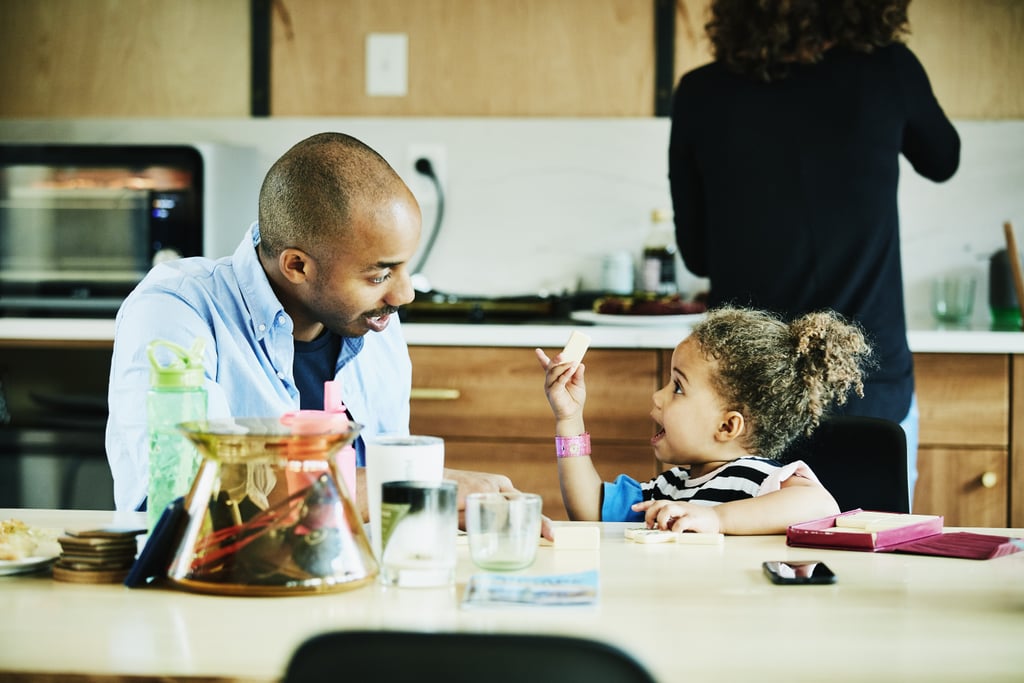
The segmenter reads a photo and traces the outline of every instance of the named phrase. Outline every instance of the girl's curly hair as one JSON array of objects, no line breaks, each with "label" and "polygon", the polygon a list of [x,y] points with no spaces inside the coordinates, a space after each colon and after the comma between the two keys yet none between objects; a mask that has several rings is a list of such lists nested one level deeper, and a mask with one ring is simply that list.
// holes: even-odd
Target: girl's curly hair
[{"label": "girl's curly hair", "polygon": [[818,63],[829,47],[838,46],[861,52],[871,52],[876,48],[902,41],[909,31],[907,10],[910,0],[712,0],[711,19],[705,26],[716,59],[734,71],[767,82],[785,78],[794,63]]},{"label": "girl's curly hair", "polygon": [[870,361],[871,348],[859,326],[847,322],[833,310],[809,313],[788,323],[769,313],[745,308],[722,307],[710,311],[705,319],[694,327],[691,335],[705,358],[717,364],[712,380],[726,410],[735,410],[743,414],[748,426],[743,443],[750,452],[768,458],[778,458],[797,437],[810,434],[834,406],[845,404],[851,391],[863,397],[863,373]]}]

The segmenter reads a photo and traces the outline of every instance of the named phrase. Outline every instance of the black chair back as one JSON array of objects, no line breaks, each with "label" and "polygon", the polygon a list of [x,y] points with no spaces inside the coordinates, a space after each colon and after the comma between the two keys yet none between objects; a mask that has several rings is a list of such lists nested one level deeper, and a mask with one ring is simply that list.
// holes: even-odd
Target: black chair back
[{"label": "black chair back", "polygon": [[282,683],[320,683],[348,681],[386,681],[390,683],[422,683],[426,681],[443,681],[447,683],[525,683],[565,683],[570,680],[591,683],[655,683],[651,674],[631,656],[617,647],[590,639],[550,635],[440,632],[378,631],[330,631],[314,636],[299,646],[289,663]]},{"label": "black chair back", "polygon": [[787,462],[800,459],[808,464],[822,483],[833,495],[842,511],[857,509],[905,513],[910,512],[908,485],[906,436],[899,424],[885,419],[855,416],[836,416],[824,421],[809,438],[801,438],[791,445],[783,459]]}]

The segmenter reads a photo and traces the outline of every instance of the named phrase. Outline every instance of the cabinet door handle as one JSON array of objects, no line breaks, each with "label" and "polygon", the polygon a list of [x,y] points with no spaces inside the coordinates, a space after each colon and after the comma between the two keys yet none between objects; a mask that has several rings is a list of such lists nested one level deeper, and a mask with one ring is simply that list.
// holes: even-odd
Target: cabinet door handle
[{"label": "cabinet door handle", "polygon": [[460,398],[461,393],[459,389],[436,388],[431,388],[411,388],[411,399],[416,400],[456,400]]},{"label": "cabinet door handle", "polygon": [[995,472],[987,471],[981,475],[980,481],[982,486],[989,489],[993,488],[997,485],[998,481],[998,477]]}]

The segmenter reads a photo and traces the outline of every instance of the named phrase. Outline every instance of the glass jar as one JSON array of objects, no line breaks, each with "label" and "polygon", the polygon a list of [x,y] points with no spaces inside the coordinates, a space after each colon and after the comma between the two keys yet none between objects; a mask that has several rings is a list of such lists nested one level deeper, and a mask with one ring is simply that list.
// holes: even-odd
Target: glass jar
[{"label": "glass jar", "polygon": [[182,423],[179,428],[197,447],[204,459],[186,501],[187,520],[168,572],[168,579],[179,587],[199,592],[238,595],[277,595],[339,591],[369,584],[378,574],[378,566],[363,527],[362,519],[341,480],[333,455],[356,438],[361,426],[342,417],[325,415],[321,429],[312,429],[308,423],[297,431],[277,418],[235,419]]}]

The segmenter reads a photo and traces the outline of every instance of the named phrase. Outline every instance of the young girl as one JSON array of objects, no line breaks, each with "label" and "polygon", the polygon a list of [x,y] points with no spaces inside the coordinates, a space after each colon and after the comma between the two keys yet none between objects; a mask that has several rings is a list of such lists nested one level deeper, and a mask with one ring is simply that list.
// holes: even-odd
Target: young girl
[{"label": "young girl", "polygon": [[563,361],[560,353],[550,360],[540,348],[535,351],[545,374],[545,392],[556,419],[556,449],[564,504],[571,520],[644,521],[649,527],[681,531],[735,534],[781,534],[791,524],[839,513],[836,502],[802,461],[784,464],[776,460],[796,437],[812,432],[833,405],[842,405],[851,391],[862,393],[862,374],[871,350],[860,330],[832,312],[809,313],[788,324],[765,312],[727,307],[712,310],[674,350],[669,384],[654,393],[651,415],[660,428],[651,441],[657,460],[671,468],[644,484],[621,474],[614,483],[603,483],[590,457],[590,443],[582,415],[586,394],[584,365]]}]

